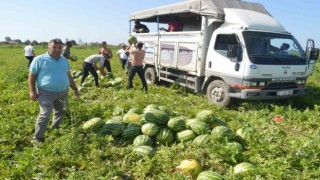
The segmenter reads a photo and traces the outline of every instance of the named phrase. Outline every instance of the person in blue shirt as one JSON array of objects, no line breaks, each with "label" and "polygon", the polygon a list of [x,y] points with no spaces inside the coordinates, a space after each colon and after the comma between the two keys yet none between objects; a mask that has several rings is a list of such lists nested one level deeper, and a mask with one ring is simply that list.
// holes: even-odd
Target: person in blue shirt
[{"label": "person in blue shirt", "polygon": [[29,71],[28,83],[30,94],[30,99],[34,101],[38,101],[40,108],[40,113],[37,119],[35,127],[35,134],[33,138],[32,142],[36,143],[40,142],[44,142],[45,139],[44,134],[50,119],[51,114],[53,111],[53,118],[51,128],[59,128],[62,122],[68,103],[68,95],[69,85],[73,90],[75,99],[78,99],[80,95],[78,91],[77,87],[71,75],[70,71],[70,67],[67,59],[61,55],[63,48],[63,42],[59,39],[52,39],[48,44],[48,52],[44,54],[37,56],[32,62],[30,66]]}]

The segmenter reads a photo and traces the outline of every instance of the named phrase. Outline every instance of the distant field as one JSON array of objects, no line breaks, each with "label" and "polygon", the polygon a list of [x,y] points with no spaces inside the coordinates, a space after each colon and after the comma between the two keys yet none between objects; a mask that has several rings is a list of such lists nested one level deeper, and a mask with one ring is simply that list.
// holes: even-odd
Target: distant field
[{"label": "distant field", "polygon": [[[115,56],[111,61],[114,76],[124,79],[118,88],[92,88],[88,93],[84,93],[78,102],[70,98],[68,110],[62,128],[58,131],[47,130],[46,135],[47,141],[38,149],[34,148],[30,142],[34,132],[34,124],[39,111],[38,103],[29,101],[29,91],[27,85],[27,61],[23,55],[23,46],[0,46],[0,174],[0,179],[168,179],[192,179],[175,169],[183,159],[196,159],[202,166],[202,170],[212,170],[230,179],[320,179],[320,132],[319,128],[320,106],[320,66],[317,62],[314,73],[308,80],[308,92],[306,96],[293,98],[288,100],[256,102],[252,101],[239,101],[227,110],[208,104],[205,94],[193,94],[190,90],[172,85],[151,86],[147,94],[141,91],[141,83],[137,76],[134,82],[134,89],[126,90],[127,77],[120,65],[119,59]],[[126,141],[121,138],[107,135],[102,136],[95,133],[85,133],[82,129],[83,123],[94,117],[99,117],[106,121],[118,114],[122,116],[133,106],[141,111],[150,104],[155,104],[161,106],[166,106],[171,118],[184,115],[187,119],[195,118],[198,112],[205,109],[213,112],[213,116],[227,123],[234,132],[243,127],[248,127],[248,138],[244,139],[239,138],[233,139],[223,138],[218,140],[213,138],[210,142],[200,147],[191,142],[175,143],[169,146],[165,146],[158,144],[153,145],[156,151],[153,157],[141,157],[133,151],[132,141]],[[80,71],[83,58],[98,52],[99,47],[75,47],[71,49],[72,54],[78,56],[78,61],[70,63],[73,71]],[[242,174],[233,174],[233,167],[240,162],[248,162],[254,164],[256,169]],[[241,150],[227,146],[229,141],[237,141],[245,148]],[[46,47],[36,46],[35,51],[38,55],[46,52]],[[274,123],[273,118],[278,115],[282,117],[281,123]],[[112,47],[114,56],[119,47]],[[119,109],[124,110],[117,113]]]}]

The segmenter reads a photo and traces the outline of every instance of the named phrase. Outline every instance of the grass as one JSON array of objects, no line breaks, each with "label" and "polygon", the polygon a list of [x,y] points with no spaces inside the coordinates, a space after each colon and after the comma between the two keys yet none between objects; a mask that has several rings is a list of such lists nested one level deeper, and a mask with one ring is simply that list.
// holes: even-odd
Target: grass
[{"label": "grass", "polygon": [[[147,94],[141,91],[141,81],[136,76],[133,90],[125,90],[127,78],[117,57],[113,58],[111,62],[113,71],[116,77],[122,77],[125,81],[119,89],[113,88],[104,88],[94,89],[77,101],[70,98],[69,108],[62,127],[59,131],[47,130],[46,134],[47,140],[39,149],[35,149],[30,142],[34,132],[34,124],[39,111],[38,103],[29,101],[29,93],[27,85],[27,61],[23,55],[22,46],[1,46],[0,51],[0,157],[0,179],[133,179],[190,179],[174,169],[184,159],[192,158],[198,160],[205,170],[213,170],[231,179],[320,179],[320,139],[319,123],[320,111],[320,83],[319,79],[320,67],[316,64],[315,71],[308,81],[308,91],[306,96],[279,101],[239,101],[227,110],[209,104],[204,94],[195,94],[181,87],[173,86],[151,86]],[[214,111],[214,116],[227,122],[233,131],[245,126],[249,126],[253,129],[248,140],[242,142],[246,149],[242,154],[226,149],[226,140],[218,141],[200,148],[190,143],[174,144],[170,147],[156,145],[156,155],[152,158],[145,157],[141,158],[132,152],[132,144],[110,136],[98,136],[93,133],[83,133],[81,127],[84,122],[94,117],[100,117],[106,120],[112,117],[113,110],[117,107],[121,107],[127,110],[133,107],[142,109],[151,104],[165,105],[177,115],[183,115],[193,119],[199,110],[208,109]],[[72,70],[80,70],[83,59],[89,55],[97,53],[99,47],[73,47],[71,51],[73,55],[77,55],[79,60],[70,63]],[[241,175],[234,175],[232,169],[239,162],[251,162],[258,168],[255,172]],[[38,55],[46,52],[46,48],[38,45],[35,50]],[[276,123],[272,120],[277,114],[283,117],[282,123]],[[112,47],[114,54],[119,47]]]}]

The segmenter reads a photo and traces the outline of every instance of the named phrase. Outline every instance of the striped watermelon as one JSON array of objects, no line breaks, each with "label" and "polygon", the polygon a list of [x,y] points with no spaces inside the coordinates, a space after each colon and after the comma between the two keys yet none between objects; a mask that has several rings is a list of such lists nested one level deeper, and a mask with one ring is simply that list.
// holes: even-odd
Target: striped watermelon
[{"label": "striped watermelon", "polygon": [[215,127],[211,132],[211,135],[215,138],[223,138],[225,137],[229,139],[233,139],[235,137],[235,133],[229,128],[225,126],[219,126]]},{"label": "striped watermelon", "polygon": [[95,117],[97,118],[93,118],[85,122],[82,127],[84,131],[89,132],[95,132],[99,131],[104,125],[105,123],[101,118]]},{"label": "striped watermelon", "polygon": [[164,128],[160,130],[156,137],[156,140],[160,143],[164,145],[168,145],[169,144],[173,141],[174,137],[174,134],[170,129]]},{"label": "striped watermelon", "polygon": [[154,156],[155,152],[155,149],[149,146],[137,146],[139,147],[135,147],[133,150],[134,152],[141,156],[147,156],[151,157]]},{"label": "striped watermelon", "polygon": [[183,160],[179,163],[181,164],[175,168],[180,171],[184,174],[186,175],[190,175],[194,177],[195,177],[200,173],[202,168],[199,162],[193,159],[185,159],[187,160]]},{"label": "striped watermelon", "polygon": [[147,135],[151,137],[157,135],[157,133],[158,133],[160,129],[159,126],[154,123],[147,123],[143,125],[141,129],[143,134]]},{"label": "striped watermelon", "polygon": [[238,136],[239,136],[243,139],[248,140],[252,137],[252,134],[256,132],[256,129],[250,126],[246,126],[244,127],[243,127],[237,130],[236,133]]},{"label": "striped watermelon", "polygon": [[234,168],[234,174],[238,174],[251,171],[254,171],[256,168],[253,164],[245,162],[237,164]]},{"label": "striped watermelon", "polygon": [[108,120],[103,127],[100,132],[102,134],[106,134],[116,136],[121,135],[124,128],[124,126],[121,121],[117,120],[110,119],[112,120]]},{"label": "striped watermelon", "polygon": [[172,118],[168,121],[167,125],[172,131],[176,132],[186,129],[186,117],[182,116],[180,116],[178,117]]},{"label": "striped watermelon", "polygon": [[228,128],[228,124],[224,121],[217,118],[212,118],[211,122],[210,123],[210,128],[212,129],[218,126],[227,126]]},{"label": "striped watermelon", "polygon": [[176,138],[178,142],[185,142],[194,140],[196,137],[195,133],[191,130],[185,130],[181,131],[176,134]]},{"label": "striped watermelon", "polygon": [[200,134],[205,134],[209,132],[209,125],[207,123],[200,121],[194,121],[189,124],[192,131],[199,135]]},{"label": "striped watermelon", "polygon": [[236,142],[230,142],[226,144],[227,148],[233,151],[233,152],[238,153],[242,152],[244,148],[243,147],[240,143]]},{"label": "striped watermelon", "polygon": [[161,110],[165,112],[169,115],[173,115],[173,113],[170,108],[169,108],[166,106],[159,106],[159,110]]},{"label": "striped watermelon", "polygon": [[193,143],[199,146],[203,146],[208,144],[208,142],[209,144],[211,140],[211,136],[208,134],[202,134],[204,135],[200,135],[196,137],[193,141]]},{"label": "striped watermelon", "polygon": [[159,106],[154,104],[152,104],[148,105],[144,110],[143,109],[144,113],[150,112],[148,111],[152,110],[159,110]]},{"label": "striped watermelon", "polygon": [[158,110],[152,109],[154,110],[149,110],[146,114],[145,112],[145,116],[144,116],[146,121],[158,124],[159,125],[166,125],[170,118],[167,113],[163,112],[165,111]]},{"label": "striped watermelon", "polygon": [[151,138],[149,136],[145,135],[140,135],[136,137],[133,142],[134,146],[152,146],[153,142]]},{"label": "striped watermelon", "polygon": [[195,122],[193,121],[198,121],[198,120],[194,118],[195,119],[190,119],[186,120],[186,127],[189,128],[190,128],[190,123]]},{"label": "striped watermelon", "polygon": [[140,114],[143,112],[138,108],[134,108],[134,107],[130,109],[129,110],[127,113],[133,113]]},{"label": "striped watermelon", "polygon": [[224,180],[225,178],[224,176],[220,175],[220,174],[213,171],[203,171],[198,175],[197,180]]},{"label": "striped watermelon", "polygon": [[141,118],[142,118],[139,114],[133,113],[126,113],[123,117],[123,122],[130,123],[140,123]]},{"label": "striped watermelon", "polygon": [[132,140],[136,137],[141,134],[141,130],[140,127],[130,126],[128,128],[128,126],[123,130],[122,135],[122,137],[127,140]]},{"label": "striped watermelon", "polygon": [[203,110],[199,112],[198,112],[196,116],[196,119],[200,121],[207,122],[205,123],[210,123],[210,122],[213,117],[213,111],[211,110]]}]

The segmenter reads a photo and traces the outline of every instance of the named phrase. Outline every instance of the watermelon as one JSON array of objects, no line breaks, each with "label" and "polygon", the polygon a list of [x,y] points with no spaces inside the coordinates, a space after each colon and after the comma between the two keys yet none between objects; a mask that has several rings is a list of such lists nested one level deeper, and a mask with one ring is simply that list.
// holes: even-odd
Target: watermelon
[{"label": "watermelon", "polygon": [[123,122],[130,123],[140,123],[140,121],[142,117],[139,115],[135,113],[128,113],[124,115],[123,118]]},{"label": "watermelon", "polygon": [[76,56],[72,56],[72,60],[73,59],[72,61],[76,61],[78,60],[78,57]]},{"label": "watermelon", "polygon": [[172,118],[168,121],[167,125],[172,131],[176,132],[186,129],[186,117],[182,116],[180,116],[178,117]]},{"label": "watermelon", "polygon": [[158,105],[152,104],[148,105],[146,108],[145,107],[143,111],[145,112],[143,113],[146,113],[150,110],[160,110]]},{"label": "watermelon", "polygon": [[164,111],[152,109],[153,110],[149,110],[146,114],[145,112],[145,120],[149,122],[155,123],[159,125],[166,125],[170,118],[167,113],[164,112]]},{"label": "watermelon", "polygon": [[208,134],[205,134],[197,136],[193,141],[193,145],[194,144],[198,146],[203,146],[209,143],[210,143],[211,139],[211,136]]},{"label": "watermelon", "polygon": [[84,82],[80,85],[83,87],[91,87],[92,85],[92,83],[87,81],[88,82]]},{"label": "watermelon", "polygon": [[236,133],[236,134],[242,138],[242,139],[249,140],[250,138],[251,136],[252,138],[252,133],[256,132],[255,131],[255,129],[249,126],[244,126],[246,127],[243,127],[237,130]]},{"label": "watermelon", "polygon": [[159,108],[158,106],[159,110],[161,110],[165,112],[169,115],[173,115],[173,112],[170,110],[171,109],[166,106],[159,106]]},{"label": "watermelon", "polygon": [[128,38],[128,42],[131,44],[133,44],[137,43],[137,38],[134,36],[130,35]]},{"label": "watermelon", "polygon": [[128,128],[128,126],[123,130],[122,135],[122,137],[127,140],[132,140],[136,138],[137,136],[141,134],[141,132],[140,127],[130,126]]},{"label": "watermelon", "polygon": [[137,128],[141,128],[141,125],[137,123],[130,123],[128,124],[127,124],[126,128],[131,128],[132,127]]},{"label": "watermelon", "polygon": [[159,126],[154,123],[147,123],[143,125],[141,129],[143,134],[147,135],[151,137],[157,135],[157,133],[158,133],[160,129]]},{"label": "watermelon", "polygon": [[198,120],[194,118],[195,119],[190,119],[186,120],[186,127],[189,128],[190,128],[190,123],[195,122],[193,121],[198,121]]},{"label": "watermelon", "polygon": [[156,140],[160,143],[164,145],[168,145],[169,144],[173,141],[174,137],[174,134],[170,129],[164,128],[160,130],[156,137]]},{"label": "watermelon", "polygon": [[228,128],[228,124],[224,121],[217,118],[212,118],[211,122],[210,123],[210,128],[212,129],[218,126],[227,126]]},{"label": "watermelon", "polygon": [[200,134],[205,134],[209,132],[209,125],[206,123],[202,121],[194,121],[189,124],[189,125],[192,131],[199,135]]},{"label": "watermelon", "polygon": [[175,168],[180,171],[184,174],[186,175],[190,175],[194,177],[195,177],[200,173],[202,168],[199,162],[193,159],[185,159],[187,160],[183,160],[179,163],[181,164]]},{"label": "watermelon", "polygon": [[87,93],[88,91],[89,90],[85,87],[79,87],[78,91],[81,93]]},{"label": "watermelon", "polygon": [[228,142],[226,145],[226,147],[236,153],[239,153],[243,151],[243,147],[240,143],[236,142]]},{"label": "watermelon", "polygon": [[115,116],[110,119],[115,120],[122,121],[123,117],[121,116]]},{"label": "watermelon", "polygon": [[211,132],[211,135],[215,138],[219,138],[217,139],[227,137],[229,139],[233,139],[235,137],[235,133],[229,128],[225,126],[219,126],[215,127]]},{"label": "watermelon", "polygon": [[234,174],[238,174],[251,171],[253,171],[257,168],[252,164],[247,162],[243,162],[238,164],[234,167]]},{"label": "watermelon", "polygon": [[195,133],[191,130],[185,130],[181,131],[176,134],[176,138],[178,142],[185,142],[194,140],[196,137]]},{"label": "watermelon", "polygon": [[198,112],[196,116],[196,119],[200,121],[207,122],[205,123],[210,123],[210,122],[213,117],[213,111],[209,110],[203,110],[199,112]]},{"label": "watermelon", "polygon": [[116,120],[111,119],[107,121],[101,130],[100,133],[105,134],[116,136],[121,135],[124,128],[124,126],[121,121],[117,120]]},{"label": "watermelon", "polygon": [[140,114],[143,112],[138,108],[132,107],[134,108],[128,109],[130,110],[126,113],[133,113]]},{"label": "watermelon", "polygon": [[216,172],[212,171],[203,171],[198,175],[197,180],[224,180],[225,178],[225,177]]},{"label": "watermelon", "polygon": [[85,122],[82,127],[84,131],[85,130],[87,132],[95,132],[99,131],[104,125],[105,123],[101,118],[95,117],[97,118],[93,118]]},{"label": "watermelon", "polygon": [[83,71],[77,71],[79,72],[75,73],[75,78],[78,78],[83,75]]},{"label": "watermelon", "polygon": [[151,157],[154,156],[155,152],[155,149],[149,146],[137,146],[139,147],[135,147],[133,150],[134,152],[141,156],[147,156]]},{"label": "watermelon", "polygon": [[136,137],[133,142],[134,146],[152,146],[153,142],[151,138],[149,136],[145,135],[140,135]]}]

